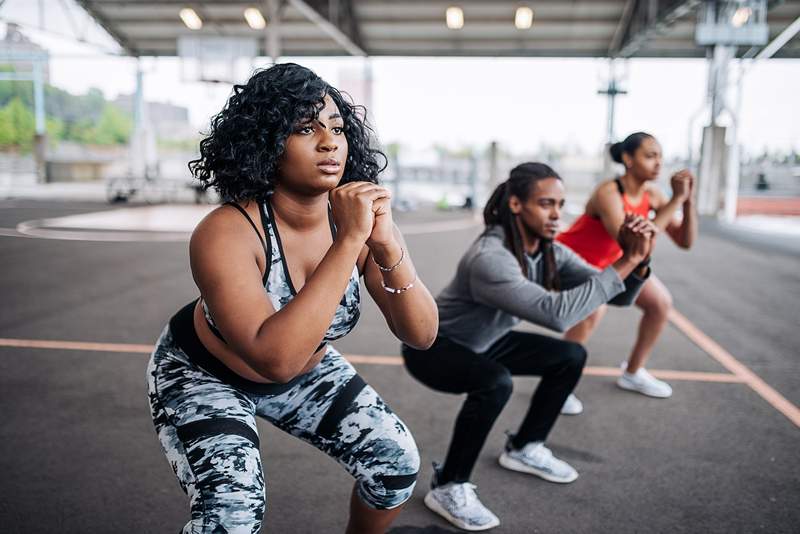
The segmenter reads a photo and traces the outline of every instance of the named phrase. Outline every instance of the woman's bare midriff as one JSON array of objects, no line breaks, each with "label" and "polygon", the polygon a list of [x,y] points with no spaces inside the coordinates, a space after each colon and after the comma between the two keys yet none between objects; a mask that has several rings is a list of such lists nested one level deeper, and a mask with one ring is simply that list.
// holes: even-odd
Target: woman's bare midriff
[{"label": "woman's bare midriff", "polygon": [[[195,307],[193,317],[195,330],[201,342],[209,352],[235,373],[248,380],[261,383],[274,383],[258,373],[233,351],[211,331],[205,319],[202,307],[202,301],[198,301]],[[303,369],[300,374],[308,372],[320,362],[324,356],[326,348],[324,346],[314,354]]]}]

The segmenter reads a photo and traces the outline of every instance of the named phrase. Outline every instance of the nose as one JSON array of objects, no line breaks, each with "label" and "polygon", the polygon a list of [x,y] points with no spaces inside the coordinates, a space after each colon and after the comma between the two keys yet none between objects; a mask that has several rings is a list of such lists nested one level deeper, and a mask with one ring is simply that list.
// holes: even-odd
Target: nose
[{"label": "nose", "polygon": [[334,152],[338,149],[338,145],[335,140],[335,138],[328,129],[324,129],[322,137],[318,146],[319,150],[326,152]]},{"label": "nose", "polygon": [[554,221],[560,219],[560,212],[562,208],[561,206],[554,206],[550,214],[550,219]]}]

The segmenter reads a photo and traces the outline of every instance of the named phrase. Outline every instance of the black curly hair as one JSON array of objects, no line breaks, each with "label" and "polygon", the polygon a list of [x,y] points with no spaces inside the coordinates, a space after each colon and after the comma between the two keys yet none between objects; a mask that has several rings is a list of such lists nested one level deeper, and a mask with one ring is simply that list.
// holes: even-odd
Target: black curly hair
[{"label": "black curly hair", "polygon": [[233,92],[223,110],[212,118],[208,134],[200,143],[200,157],[189,162],[188,166],[194,177],[201,182],[204,189],[214,188],[225,201],[265,200],[273,192],[280,163],[285,151],[287,139],[300,122],[317,117],[324,104],[323,99],[329,95],[340,110],[344,124],[344,134],[348,143],[348,155],[341,184],[353,181],[366,181],[378,183],[378,175],[386,168],[387,159],[384,153],[374,146],[374,132],[366,121],[365,107],[353,105],[352,101],[307,68],[293,63],[284,63],[256,71],[244,85],[234,85]]}]

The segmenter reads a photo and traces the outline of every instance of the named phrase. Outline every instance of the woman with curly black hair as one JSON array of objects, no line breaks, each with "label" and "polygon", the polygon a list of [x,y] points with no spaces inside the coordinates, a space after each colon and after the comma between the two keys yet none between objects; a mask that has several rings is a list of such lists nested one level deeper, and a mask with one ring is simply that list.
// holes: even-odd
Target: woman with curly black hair
[{"label": "woman with curly black hair", "polygon": [[406,426],[329,342],[348,334],[359,318],[359,277],[363,274],[366,286],[394,334],[408,345],[426,349],[435,339],[438,323],[436,304],[416,274],[403,239],[392,220],[389,191],[376,183],[386,163],[383,154],[374,147],[362,111],[311,71],[296,64],[281,64],[255,73],[245,85],[237,85],[225,108],[212,120],[210,134],[200,143],[200,158],[189,163],[194,175],[207,187],[214,187],[226,202],[197,225],[190,242],[191,270],[201,296],[174,315],[163,331],[148,366],[148,387],[153,420],[166,455],[191,501],[191,519],[182,532],[252,533],[259,530],[265,508],[265,488],[255,416],[261,417],[335,458],[355,479],[347,533],[383,533],[412,493],[419,467],[418,449]]}]

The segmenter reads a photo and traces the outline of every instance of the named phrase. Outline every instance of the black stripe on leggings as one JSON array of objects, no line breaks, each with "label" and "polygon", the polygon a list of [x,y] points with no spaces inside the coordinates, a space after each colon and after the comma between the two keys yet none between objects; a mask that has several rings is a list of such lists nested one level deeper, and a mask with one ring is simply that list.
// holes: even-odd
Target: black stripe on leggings
[{"label": "black stripe on leggings", "polygon": [[194,421],[180,426],[176,428],[178,437],[184,444],[203,437],[222,435],[238,435],[248,440],[253,443],[255,447],[259,448],[259,439],[257,433],[248,425],[236,419],[228,418],[211,418]]},{"label": "black stripe on leggings", "polygon": [[365,381],[356,373],[348,382],[339,393],[321,420],[317,428],[317,434],[322,437],[332,437],[335,432],[339,424],[346,414],[347,410],[353,401],[363,389],[366,385]]},{"label": "black stripe on leggings", "polygon": [[379,475],[375,477],[378,481],[380,481],[385,488],[391,490],[399,490],[409,488],[416,480],[419,473],[412,473],[414,474],[402,475]]}]

